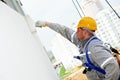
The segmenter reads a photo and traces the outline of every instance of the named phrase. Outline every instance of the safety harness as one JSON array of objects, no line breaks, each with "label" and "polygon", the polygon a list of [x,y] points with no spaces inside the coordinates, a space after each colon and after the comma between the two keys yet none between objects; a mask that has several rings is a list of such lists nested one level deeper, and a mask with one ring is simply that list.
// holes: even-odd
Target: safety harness
[{"label": "safety harness", "polygon": [[88,47],[89,43],[93,40],[100,40],[96,37],[95,37],[91,39],[86,46],[85,50],[86,54],[86,58],[87,62],[85,63],[83,63],[84,68],[85,67],[89,67],[87,68],[93,69],[105,75],[106,73],[104,70],[99,67],[95,66],[91,61],[88,54]]}]

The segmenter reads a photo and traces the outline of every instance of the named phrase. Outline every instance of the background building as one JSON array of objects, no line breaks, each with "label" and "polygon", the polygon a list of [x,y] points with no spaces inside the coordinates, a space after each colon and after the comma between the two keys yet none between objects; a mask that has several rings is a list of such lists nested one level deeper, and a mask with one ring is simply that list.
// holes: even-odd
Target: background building
[{"label": "background building", "polygon": [[82,0],[81,5],[81,6],[83,10],[85,15],[93,17],[95,17],[95,16],[99,11],[103,9],[103,5],[101,4],[100,0]]},{"label": "background building", "polygon": [[75,45],[70,42],[66,39],[61,36],[60,34],[56,34],[52,41],[52,45],[53,43],[52,48],[53,49],[51,49],[57,61],[61,61],[67,70],[68,70],[75,67],[79,65],[81,65],[81,61],[74,58],[72,57],[80,54],[79,53],[77,46],[76,48]]},{"label": "background building", "polygon": [[22,4],[20,0],[0,0],[10,7],[19,13],[23,15],[25,15],[24,12],[21,7],[22,5]]},{"label": "background building", "polygon": [[[97,33],[96,33],[98,37],[100,37],[104,42],[108,42],[109,43],[113,46],[116,47],[120,47],[120,18],[118,18],[118,17],[112,9],[105,9],[101,11],[96,15],[96,19],[98,24],[98,29]],[[120,6],[119,6],[115,8],[116,11],[119,15],[120,13]]]},{"label": "background building", "polygon": [[[120,26],[119,28],[120,24],[120,18],[115,14],[114,9],[118,14],[119,16],[120,12],[120,6],[116,6],[118,5],[114,6],[113,10],[109,5],[109,8],[106,8],[102,2],[101,4],[101,0],[82,0],[81,5],[86,16],[90,16],[96,19],[96,20],[98,24],[98,31],[96,33],[97,36],[105,42],[110,44],[115,47],[120,47]],[[106,1],[106,5],[108,6],[108,4],[106,0],[104,1]]]}]

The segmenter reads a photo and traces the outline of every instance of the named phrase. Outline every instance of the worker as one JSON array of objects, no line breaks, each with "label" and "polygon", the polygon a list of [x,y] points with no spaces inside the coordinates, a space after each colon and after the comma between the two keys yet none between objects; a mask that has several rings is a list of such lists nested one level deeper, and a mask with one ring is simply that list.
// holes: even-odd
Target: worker
[{"label": "worker", "polygon": [[82,61],[84,67],[85,65],[86,69],[84,72],[86,75],[88,79],[89,80],[118,80],[120,73],[119,67],[117,61],[111,54],[111,50],[104,45],[102,41],[95,36],[95,32],[97,29],[97,24],[95,20],[95,19],[92,18],[88,16],[86,16],[82,18],[78,23],[77,27],[77,31],[75,31],[72,29],[70,29],[70,28],[63,25],[58,24],[56,23],[37,21],[36,24],[37,27],[46,27],[46,26],[59,33],[64,37],[76,45],[79,49],[80,54],[83,54],[83,56],[80,56],[81,61]]}]

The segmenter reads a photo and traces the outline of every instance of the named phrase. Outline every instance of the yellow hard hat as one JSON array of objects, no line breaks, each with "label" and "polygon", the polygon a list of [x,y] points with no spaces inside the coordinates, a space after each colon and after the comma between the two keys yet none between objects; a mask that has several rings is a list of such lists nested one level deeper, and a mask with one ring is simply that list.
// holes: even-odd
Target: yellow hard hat
[{"label": "yellow hard hat", "polygon": [[89,17],[83,17],[79,22],[77,26],[77,28],[88,28],[89,30],[96,31],[97,30],[97,26],[96,22],[93,18]]}]

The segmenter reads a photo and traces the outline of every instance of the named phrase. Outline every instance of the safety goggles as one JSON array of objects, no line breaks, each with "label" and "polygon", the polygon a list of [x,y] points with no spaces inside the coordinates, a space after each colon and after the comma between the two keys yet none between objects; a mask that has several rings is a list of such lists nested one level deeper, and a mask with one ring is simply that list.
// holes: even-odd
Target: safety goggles
[{"label": "safety goggles", "polygon": [[81,27],[83,28],[79,28],[77,29],[86,30],[90,33],[94,35],[95,35],[95,32],[90,30],[87,28]]}]

